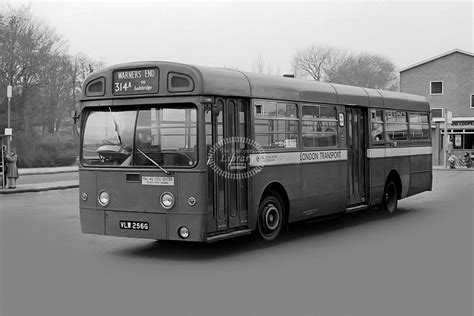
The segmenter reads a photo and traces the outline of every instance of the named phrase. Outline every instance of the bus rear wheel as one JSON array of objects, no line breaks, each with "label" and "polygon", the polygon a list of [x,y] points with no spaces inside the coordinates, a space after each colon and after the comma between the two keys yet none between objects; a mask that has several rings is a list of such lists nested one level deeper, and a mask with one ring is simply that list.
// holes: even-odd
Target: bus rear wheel
[{"label": "bus rear wheel", "polygon": [[398,204],[398,192],[397,187],[394,181],[393,180],[389,180],[386,185],[385,188],[382,203],[382,209],[385,213],[392,214],[396,211]]},{"label": "bus rear wheel", "polygon": [[279,234],[283,225],[284,219],[284,215],[283,204],[279,195],[272,192],[272,193],[266,196],[265,197],[260,204],[259,208],[258,225],[258,230],[259,236],[263,239],[267,241],[271,241],[275,239]]}]

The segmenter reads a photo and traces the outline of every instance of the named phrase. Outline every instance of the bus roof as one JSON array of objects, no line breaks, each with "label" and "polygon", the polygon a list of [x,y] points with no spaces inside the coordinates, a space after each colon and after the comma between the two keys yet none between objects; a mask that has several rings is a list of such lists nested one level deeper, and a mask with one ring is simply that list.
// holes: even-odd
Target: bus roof
[{"label": "bus roof", "polygon": [[[359,106],[411,110],[429,111],[429,104],[423,96],[330,83],[258,74],[229,69],[203,66],[198,66],[168,62],[150,61],[152,62],[138,62],[115,65],[95,72],[88,76],[84,82],[81,101],[99,99],[130,98],[130,95],[112,95],[113,73],[118,70],[129,70],[155,67],[159,69],[159,85],[158,92],[151,94],[135,95],[131,97],[146,97],[192,95],[212,95],[284,100],[299,102],[333,103]],[[181,74],[192,78],[194,85],[192,91],[184,92],[170,92],[168,88],[170,74]],[[86,95],[86,89],[90,83],[99,78],[104,78],[105,86],[102,95]]]}]

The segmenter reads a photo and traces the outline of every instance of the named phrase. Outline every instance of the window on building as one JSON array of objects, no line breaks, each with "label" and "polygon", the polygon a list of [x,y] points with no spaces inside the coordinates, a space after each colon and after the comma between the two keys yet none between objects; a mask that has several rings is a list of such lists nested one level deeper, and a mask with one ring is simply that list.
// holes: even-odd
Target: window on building
[{"label": "window on building", "polygon": [[464,145],[465,149],[467,149],[474,150],[474,134],[465,134],[464,137]]},{"label": "window on building", "polygon": [[473,108],[474,108],[474,94],[471,94],[470,97],[470,107]]},{"label": "window on building", "polygon": [[439,95],[443,94],[443,81],[431,81],[430,84],[430,94],[433,95]]},{"label": "window on building", "polygon": [[331,147],[337,145],[337,113],[335,106],[311,105],[302,105],[302,142],[304,147]]},{"label": "window on building", "polygon": [[271,148],[296,148],[298,145],[298,117],[296,104],[286,103],[282,103],[271,101],[258,101],[254,104],[255,112],[255,138],[258,143],[264,147]]},{"label": "window on building", "polygon": [[443,116],[443,109],[441,108],[432,108],[431,111],[431,117],[434,118],[442,118]]},{"label": "window on building", "polygon": [[462,149],[464,148],[463,139],[463,135],[461,134],[454,134],[454,141],[453,148],[456,149]]},{"label": "window on building", "polygon": [[[464,133],[461,131],[452,130],[452,131],[448,133],[449,137],[453,139],[453,149],[458,150],[465,150],[473,154],[474,157],[474,134]],[[443,149],[444,134],[442,131],[440,135],[440,139],[439,148]],[[459,153],[454,152],[457,156]]]}]

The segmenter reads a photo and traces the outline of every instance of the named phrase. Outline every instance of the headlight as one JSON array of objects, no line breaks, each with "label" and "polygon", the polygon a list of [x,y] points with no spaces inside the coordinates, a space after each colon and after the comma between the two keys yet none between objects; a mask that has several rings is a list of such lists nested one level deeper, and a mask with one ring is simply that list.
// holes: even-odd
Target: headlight
[{"label": "headlight", "polygon": [[101,206],[107,206],[110,202],[110,198],[109,194],[105,191],[101,191],[103,192],[100,192],[98,197],[98,201]]},{"label": "headlight", "polygon": [[174,203],[174,196],[169,192],[163,192],[160,197],[160,203],[165,209],[169,209],[173,207]]},{"label": "headlight", "polygon": [[183,226],[179,228],[178,233],[181,238],[185,239],[189,237],[190,233],[189,229],[187,227]]}]

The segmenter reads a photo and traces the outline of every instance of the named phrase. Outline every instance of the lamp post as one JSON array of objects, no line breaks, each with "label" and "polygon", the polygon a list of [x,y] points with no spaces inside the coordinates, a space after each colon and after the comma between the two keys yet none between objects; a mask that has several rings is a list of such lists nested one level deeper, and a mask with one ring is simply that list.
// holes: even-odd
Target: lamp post
[{"label": "lamp post", "polygon": [[[444,168],[448,168],[448,163],[449,155],[448,151],[451,149],[448,146],[450,138],[448,134],[448,124],[452,124],[452,112],[447,110],[447,108],[444,108],[444,114],[445,119],[444,126],[444,142],[443,140],[445,151]],[[451,144],[452,147],[455,144]]]},{"label": "lamp post", "polygon": [[[11,121],[10,116],[11,106],[12,90],[12,86],[8,84],[7,89],[8,108],[8,120],[7,127],[11,132],[10,127],[10,123]],[[10,152],[10,149],[11,135],[7,137],[7,152]]]}]

